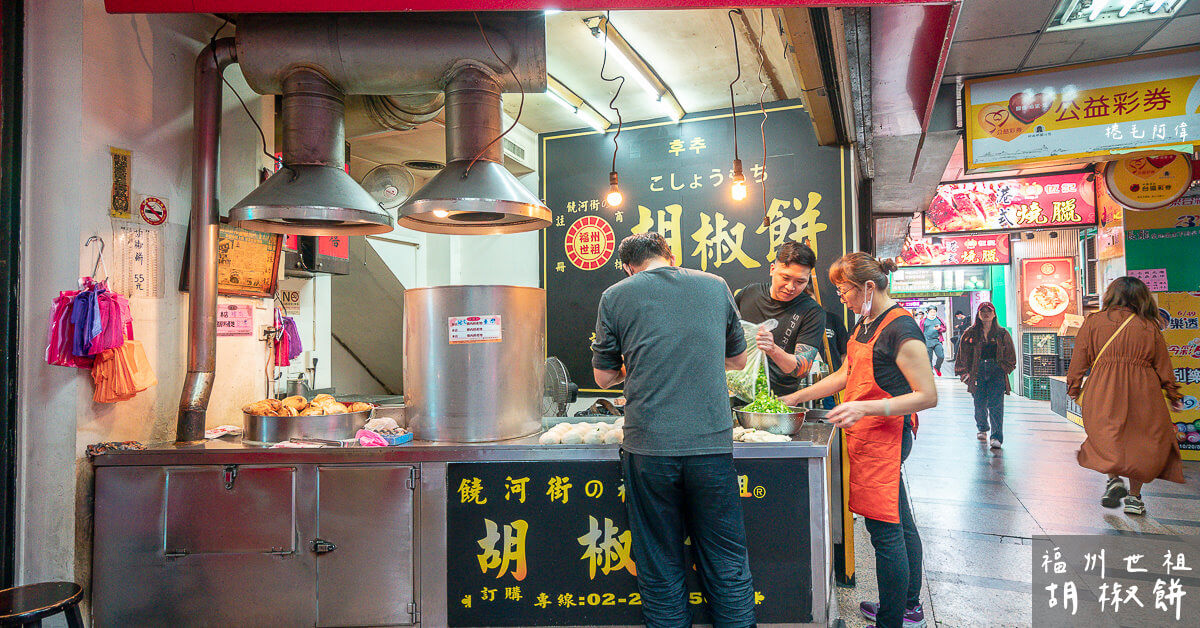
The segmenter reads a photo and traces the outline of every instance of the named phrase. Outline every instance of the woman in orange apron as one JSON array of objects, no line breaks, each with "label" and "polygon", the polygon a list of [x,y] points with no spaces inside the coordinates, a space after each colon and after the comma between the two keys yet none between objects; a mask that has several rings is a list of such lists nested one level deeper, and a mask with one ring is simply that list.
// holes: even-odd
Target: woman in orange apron
[{"label": "woman in orange apron", "polygon": [[926,351],[923,334],[912,316],[887,295],[888,275],[897,268],[893,260],[877,260],[864,252],[846,254],[832,265],[829,275],[844,303],[861,318],[850,336],[846,360],[838,371],[810,387],[781,398],[789,405],[820,398],[845,390],[845,402],[832,409],[828,420],[842,429],[849,459],[849,510],[863,516],[875,550],[880,602],[861,602],[861,613],[881,628],[923,628],[926,624],[920,601],[922,546],[901,477],[901,464],[909,453],[917,427],[916,413],[937,405],[932,369]]}]

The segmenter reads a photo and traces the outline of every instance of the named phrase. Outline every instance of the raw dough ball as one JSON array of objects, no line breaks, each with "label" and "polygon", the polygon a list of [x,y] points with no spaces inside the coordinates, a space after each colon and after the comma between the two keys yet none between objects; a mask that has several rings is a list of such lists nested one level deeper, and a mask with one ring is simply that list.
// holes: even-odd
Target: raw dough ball
[{"label": "raw dough ball", "polygon": [[619,427],[623,427],[625,423],[625,421],[623,417],[622,418],[618,418],[613,424],[614,426]]},{"label": "raw dough ball", "polygon": [[583,442],[583,435],[576,431],[572,430],[562,436],[561,440],[562,444],[579,444]]},{"label": "raw dough ball", "polygon": [[543,445],[556,445],[561,443],[561,437],[557,434],[553,432],[545,432],[539,439],[539,443]]},{"label": "raw dough ball", "polygon": [[617,444],[621,442],[622,438],[622,432],[618,429],[613,429],[604,434],[603,441],[604,444]]},{"label": "raw dough ball", "polygon": [[604,441],[604,431],[599,428],[594,428],[584,435],[583,442],[586,444],[602,444]]},{"label": "raw dough ball", "polygon": [[551,428],[552,430],[565,431],[571,429],[571,424],[564,422],[560,422]]}]

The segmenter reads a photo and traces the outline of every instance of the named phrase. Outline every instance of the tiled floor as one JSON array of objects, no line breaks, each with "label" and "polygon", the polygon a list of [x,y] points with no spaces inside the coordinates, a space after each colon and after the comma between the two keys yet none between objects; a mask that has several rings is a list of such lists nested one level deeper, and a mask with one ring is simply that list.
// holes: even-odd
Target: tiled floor
[{"label": "tiled floor", "polygon": [[[1200,534],[1200,462],[1185,462],[1186,485],[1156,481],[1143,489],[1149,515],[1135,518],[1099,505],[1105,477],[1078,465],[1074,456],[1085,435],[1082,429],[1049,411],[1049,404],[1012,395],[1005,397],[1005,448],[995,451],[976,440],[972,398],[957,378],[938,378],[939,406],[920,415],[920,430],[904,471],[924,549],[925,580],[922,592],[927,620],[931,626],[1031,626],[1031,537],[1035,535],[1078,534]],[[861,518],[855,524],[857,587],[838,589],[840,613],[850,628],[868,625],[858,613],[858,602],[876,598],[874,558]]]}]

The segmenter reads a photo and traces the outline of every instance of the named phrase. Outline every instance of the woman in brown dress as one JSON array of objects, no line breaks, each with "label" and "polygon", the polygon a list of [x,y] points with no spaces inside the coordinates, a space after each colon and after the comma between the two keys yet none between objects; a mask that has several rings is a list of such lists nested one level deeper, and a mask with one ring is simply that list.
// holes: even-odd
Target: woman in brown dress
[{"label": "woman in brown dress", "polygon": [[[1181,409],[1181,398],[1160,326],[1158,311],[1146,285],[1139,278],[1121,277],[1112,282],[1104,294],[1102,311],[1088,317],[1079,331],[1067,376],[1069,397],[1077,398],[1083,389],[1082,416],[1087,437],[1077,455],[1080,465],[1106,474],[1109,478],[1101,503],[1108,508],[1118,507],[1124,497],[1124,512],[1141,516],[1147,512],[1140,496],[1142,485],[1158,478],[1183,483],[1182,466],[1175,431],[1163,393],[1177,411]],[[1090,368],[1091,374],[1083,386],[1084,377]],[[1127,490],[1122,477],[1130,480]],[[1118,330],[1128,318],[1128,325]]]}]

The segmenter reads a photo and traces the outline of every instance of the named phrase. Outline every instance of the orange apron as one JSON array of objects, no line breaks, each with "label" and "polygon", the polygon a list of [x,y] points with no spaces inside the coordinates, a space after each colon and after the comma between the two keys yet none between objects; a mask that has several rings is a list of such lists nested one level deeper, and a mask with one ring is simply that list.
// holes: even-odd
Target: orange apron
[{"label": "orange apron", "polygon": [[[865,416],[843,432],[849,458],[849,510],[865,517],[891,523],[899,523],[899,489],[904,416]],[[892,396],[877,385],[873,368],[874,346],[880,331],[897,318],[911,315],[907,310],[897,307],[886,314],[871,338],[865,343],[857,341],[857,334],[852,334],[848,343],[846,401],[889,400]],[[912,418],[914,434],[916,429],[916,415]]]}]

